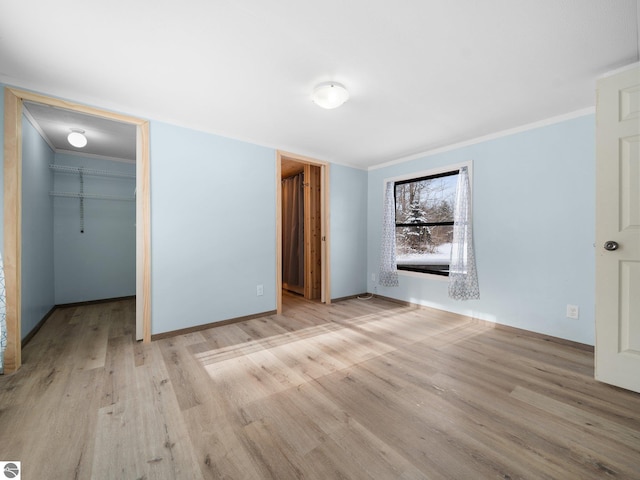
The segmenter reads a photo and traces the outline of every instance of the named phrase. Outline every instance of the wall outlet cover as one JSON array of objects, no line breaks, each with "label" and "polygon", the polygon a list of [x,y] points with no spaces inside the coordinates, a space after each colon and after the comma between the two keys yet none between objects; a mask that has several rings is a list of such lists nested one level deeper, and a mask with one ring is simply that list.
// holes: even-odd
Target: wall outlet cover
[{"label": "wall outlet cover", "polygon": [[576,305],[567,304],[566,311],[566,316],[567,318],[578,319],[579,317],[579,307]]}]

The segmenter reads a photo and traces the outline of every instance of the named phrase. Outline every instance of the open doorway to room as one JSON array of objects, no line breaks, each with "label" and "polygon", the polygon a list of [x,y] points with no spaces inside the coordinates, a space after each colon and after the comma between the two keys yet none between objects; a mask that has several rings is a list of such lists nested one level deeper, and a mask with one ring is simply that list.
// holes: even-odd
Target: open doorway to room
[{"label": "open doorway to room", "polygon": [[23,243],[22,220],[23,185],[22,172],[22,141],[23,137],[22,122],[25,102],[96,117],[105,120],[110,120],[134,126],[135,133],[135,248],[136,337],[145,341],[150,341],[151,331],[150,300],[150,227],[149,130],[147,121],[60,100],[28,92],[5,88],[5,125],[4,168],[5,178],[4,201],[4,260],[6,289],[7,333],[7,346],[5,352],[5,373],[11,373],[21,366],[21,347],[22,329],[21,320],[22,298],[22,247]]},{"label": "open doorway to room", "polygon": [[320,178],[320,166],[305,164],[288,159],[282,159],[282,287],[285,291],[301,295],[310,300],[319,300],[321,295],[321,271]]},{"label": "open doorway to room", "polygon": [[330,303],[329,284],[328,237],[328,164],[289,153],[277,152],[277,211],[278,225],[277,256],[277,311],[282,312],[283,294],[296,295],[305,299]]}]

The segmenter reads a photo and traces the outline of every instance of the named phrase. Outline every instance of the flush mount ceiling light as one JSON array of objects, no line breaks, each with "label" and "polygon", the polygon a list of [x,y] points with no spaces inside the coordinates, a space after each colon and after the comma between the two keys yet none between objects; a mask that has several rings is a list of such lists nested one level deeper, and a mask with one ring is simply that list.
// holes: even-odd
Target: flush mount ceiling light
[{"label": "flush mount ceiling light", "polygon": [[344,86],[335,82],[325,82],[315,87],[311,96],[312,101],[319,106],[326,109],[333,109],[339,107],[348,100],[349,94]]},{"label": "flush mount ceiling light", "polygon": [[84,148],[87,144],[87,139],[85,135],[84,136],[85,131],[81,129],[72,128],[67,138],[68,142],[73,146],[77,148]]}]

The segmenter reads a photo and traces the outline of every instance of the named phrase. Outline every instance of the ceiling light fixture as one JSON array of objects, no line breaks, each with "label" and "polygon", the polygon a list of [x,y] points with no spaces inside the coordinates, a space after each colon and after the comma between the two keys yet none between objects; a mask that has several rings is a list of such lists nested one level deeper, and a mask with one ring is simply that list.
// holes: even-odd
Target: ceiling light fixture
[{"label": "ceiling light fixture", "polygon": [[311,96],[312,101],[319,106],[326,109],[333,109],[339,107],[348,100],[349,94],[344,86],[335,82],[325,82],[315,87]]},{"label": "ceiling light fixture", "polygon": [[75,128],[71,128],[71,132],[67,138],[68,142],[73,146],[77,148],[84,148],[87,144],[87,139],[85,135],[84,136],[85,131],[81,129]]}]

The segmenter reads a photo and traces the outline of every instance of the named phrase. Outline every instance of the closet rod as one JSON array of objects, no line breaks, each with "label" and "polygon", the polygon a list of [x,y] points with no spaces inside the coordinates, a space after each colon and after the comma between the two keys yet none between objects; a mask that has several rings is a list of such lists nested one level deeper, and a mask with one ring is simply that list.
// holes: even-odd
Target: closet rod
[{"label": "closet rod", "polygon": [[135,179],[137,175],[126,173],[112,172],[104,170],[91,169],[61,165],[53,164],[49,164],[50,169],[58,171],[62,173],[75,174],[79,174],[82,172],[83,175],[87,175],[100,176],[122,178],[128,178]]},{"label": "closet rod", "polygon": [[98,194],[83,193],[67,192],[49,192],[50,196],[58,197],[77,198],[99,199],[106,200],[129,201],[135,201],[135,196],[117,196]]}]

